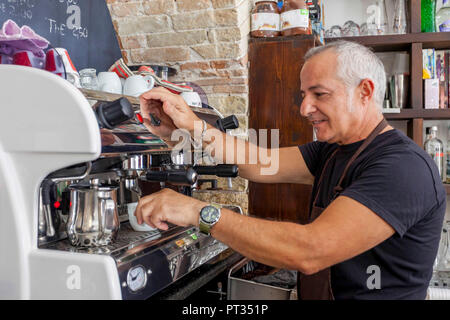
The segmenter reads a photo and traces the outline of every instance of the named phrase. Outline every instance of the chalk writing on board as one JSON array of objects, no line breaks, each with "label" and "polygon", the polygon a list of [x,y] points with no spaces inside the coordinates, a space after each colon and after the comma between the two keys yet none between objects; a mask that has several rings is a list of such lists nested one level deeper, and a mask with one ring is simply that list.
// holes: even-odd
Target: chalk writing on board
[{"label": "chalk writing on board", "polygon": [[7,3],[0,3],[0,13],[6,14],[12,18],[20,18],[30,20],[33,18],[33,9],[35,6],[35,0],[8,0]]},{"label": "chalk writing on board", "polygon": [[0,0],[0,27],[9,19],[15,21],[20,27],[26,25],[30,27],[39,35],[47,39],[53,47],[58,47],[67,49],[75,66],[80,70],[84,68],[92,67],[98,70],[108,70],[111,65],[123,56],[120,48],[107,4],[106,0]]},{"label": "chalk writing on board", "polygon": [[71,35],[77,39],[88,38],[89,32],[87,27],[82,27],[82,14],[81,9],[76,0],[55,0],[61,4],[65,3],[67,7],[66,14],[66,19],[64,22],[60,22],[50,17],[45,18],[49,26],[49,32],[62,36]]}]

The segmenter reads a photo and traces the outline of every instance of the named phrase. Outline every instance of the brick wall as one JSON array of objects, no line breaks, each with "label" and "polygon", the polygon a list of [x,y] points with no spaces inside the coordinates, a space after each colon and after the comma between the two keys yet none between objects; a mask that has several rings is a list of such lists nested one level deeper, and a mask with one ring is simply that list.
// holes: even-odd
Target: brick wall
[{"label": "brick wall", "polygon": [[[206,93],[210,104],[226,116],[232,114],[237,115],[242,127],[234,133],[245,136],[248,125],[248,68],[247,57],[250,20],[251,0],[106,0],[117,32],[125,60],[129,65],[144,64],[163,64],[176,68],[179,74],[171,80],[178,81],[196,82]],[[230,203],[239,202],[246,209],[247,194],[248,182],[242,179],[235,179],[234,188],[237,194],[225,193],[214,193],[213,197],[223,200],[224,194]],[[225,182],[221,180],[218,186],[225,187]],[[200,198],[206,199],[203,193]]]}]

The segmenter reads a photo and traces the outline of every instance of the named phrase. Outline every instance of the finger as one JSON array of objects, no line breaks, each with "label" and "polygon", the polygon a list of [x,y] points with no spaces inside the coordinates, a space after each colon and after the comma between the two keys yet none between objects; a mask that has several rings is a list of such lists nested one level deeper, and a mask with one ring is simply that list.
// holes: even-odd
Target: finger
[{"label": "finger", "polygon": [[165,223],[166,219],[162,213],[163,211],[160,209],[154,211],[156,213],[148,217],[151,223],[159,229],[164,231],[168,230],[168,226],[166,222]]},{"label": "finger", "polygon": [[143,222],[148,225],[150,227],[154,229],[158,229],[157,226],[156,226],[151,222],[149,218],[147,218],[146,221]]},{"label": "finger", "polygon": [[141,101],[146,102],[144,101],[155,100],[159,100],[160,102],[164,102],[174,97],[175,95],[167,90],[163,88],[156,88],[146,92],[140,96]]},{"label": "finger", "polygon": [[[136,219],[137,217],[138,224],[142,224],[143,220],[144,222],[144,218],[143,216],[145,212],[146,209],[143,208],[145,207],[153,201],[153,199],[152,195],[144,197],[140,200],[136,208],[135,213]],[[152,207],[148,208],[151,209],[151,208]]]},{"label": "finger", "polygon": [[154,205],[151,203],[146,203],[148,204],[144,204],[141,208],[142,216],[142,220],[139,222],[138,222],[140,225],[144,223],[145,223],[154,228],[156,227],[154,223],[152,221],[152,217],[155,213],[154,209]]},{"label": "finger", "polygon": [[145,127],[146,127],[149,132],[155,135],[158,135],[158,133],[155,127],[153,127],[150,120],[143,118],[143,123]]},{"label": "finger", "polygon": [[162,103],[161,101],[152,99],[143,99],[142,96],[138,99],[140,100],[140,104],[141,108],[152,109],[158,108],[161,107]]}]

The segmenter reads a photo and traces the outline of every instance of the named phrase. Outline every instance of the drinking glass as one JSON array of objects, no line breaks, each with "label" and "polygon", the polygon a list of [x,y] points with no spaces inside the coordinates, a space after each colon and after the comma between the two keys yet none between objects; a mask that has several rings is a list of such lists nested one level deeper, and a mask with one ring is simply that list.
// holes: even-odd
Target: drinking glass
[{"label": "drinking glass", "polygon": [[393,20],[393,33],[398,34],[405,34],[407,31],[407,25],[408,27],[407,20],[406,5],[405,0],[396,0],[395,3],[394,15]]},{"label": "drinking glass", "polygon": [[342,35],[342,30],[340,26],[336,25],[334,26],[333,26],[329,29],[326,31],[325,36],[327,38],[341,37]]},{"label": "drinking glass", "polygon": [[344,23],[342,30],[343,32],[343,36],[348,37],[355,36],[359,36],[360,34],[360,29],[359,25],[354,22],[350,20]]},{"label": "drinking glass", "polygon": [[367,22],[366,24],[365,22],[360,25],[360,34],[361,36],[365,36],[369,35],[369,32]]},{"label": "drinking glass", "polygon": [[368,35],[383,35],[388,33],[388,21],[386,7],[385,0],[379,0],[374,4],[368,6],[366,11],[367,15],[367,25]]},{"label": "drinking glass", "polygon": [[80,76],[80,83],[82,88],[92,90],[98,90],[99,84],[97,76],[96,69],[90,68],[86,68],[88,69],[84,69],[79,72]]}]

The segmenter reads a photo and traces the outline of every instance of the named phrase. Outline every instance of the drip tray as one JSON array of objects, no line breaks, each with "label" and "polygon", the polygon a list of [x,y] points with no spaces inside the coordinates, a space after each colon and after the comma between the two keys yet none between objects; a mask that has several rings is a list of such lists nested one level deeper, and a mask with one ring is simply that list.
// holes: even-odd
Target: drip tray
[{"label": "drip tray", "polygon": [[71,245],[68,239],[43,245],[40,249],[56,250],[69,252],[91,254],[108,255],[117,258],[128,252],[137,252],[152,247],[172,238],[187,230],[184,228],[173,226],[167,231],[154,230],[146,232],[138,232],[134,230],[128,222],[121,224],[116,241],[109,245],[98,247],[75,247]]}]

